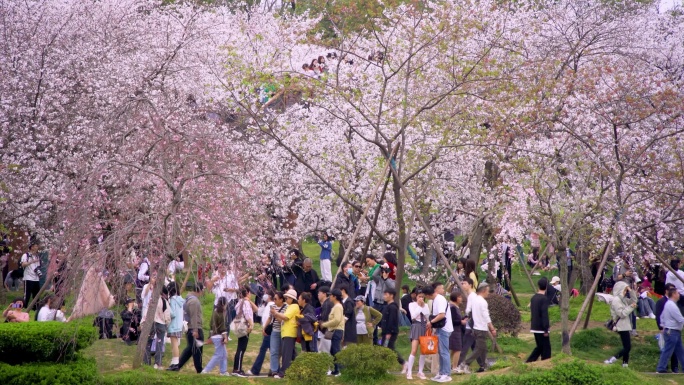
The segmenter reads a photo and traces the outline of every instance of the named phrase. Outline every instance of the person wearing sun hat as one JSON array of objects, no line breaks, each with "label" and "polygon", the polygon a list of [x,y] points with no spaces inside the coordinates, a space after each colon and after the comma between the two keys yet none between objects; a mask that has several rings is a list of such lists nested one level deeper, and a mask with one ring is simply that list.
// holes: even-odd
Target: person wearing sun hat
[{"label": "person wearing sun hat", "polygon": [[294,358],[295,346],[297,335],[297,320],[296,316],[301,312],[297,302],[297,292],[291,288],[284,295],[287,305],[287,309],[283,314],[276,312],[275,308],[271,308],[271,316],[276,319],[282,322],[281,327],[281,335],[282,341],[281,345],[282,361],[280,369],[278,373],[274,378],[284,378],[285,372],[289,367]]},{"label": "person wearing sun hat", "polygon": [[561,290],[560,279],[558,276],[553,276],[550,282],[551,285],[558,291],[560,291]]},{"label": "person wearing sun hat", "polygon": [[382,314],[372,307],[365,305],[365,298],[362,294],[355,298],[355,317],[357,336],[357,344],[365,344],[372,345],[373,341],[372,334],[374,329],[380,322],[382,318]]}]

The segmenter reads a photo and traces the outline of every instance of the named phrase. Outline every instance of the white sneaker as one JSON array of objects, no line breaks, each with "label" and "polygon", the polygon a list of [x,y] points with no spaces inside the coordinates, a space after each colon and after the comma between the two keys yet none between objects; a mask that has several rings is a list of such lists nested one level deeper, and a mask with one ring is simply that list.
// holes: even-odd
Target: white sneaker
[{"label": "white sneaker", "polygon": [[418,378],[422,380],[425,380],[426,378],[425,374],[421,372],[418,372],[417,375]]},{"label": "white sneaker", "polygon": [[459,374],[463,374],[464,372],[463,368],[460,365],[458,366],[452,370],[452,373]]},{"label": "white sneaker", "polygon": [[439,382],[443,383],[450,382],[452,381],[452,377],[445,375],[443,375],[440,380]]},{"label": "white sneaker", "polygon": [[622,365],[623,368],[628,368],[628,364],[624,363]]},{"label": "white sneaker", "polygon": [[248,376],[254,376],[254,374],[250,371],[252,370],[248,370],[245,374]]},{"label": "white sneaker", "polygon": [[437,375],[431,378],[430,380],[436,382],[440,382],[440,380],[442,376],[443,375],[438,374]]},{"label": "white sneaker", "polygon": [[156,371],[156,369],[159,369],[158,365],[156,364],[155,363],[153,367]]},{"label": "white sneaker", "polygon": [[656,318],[655,314],[651,313],[652,314],[649,314],[648,318],[654,319]]},{"label": "white sneaker", "polygon": [[402,369],[401,374],[406,374],[408,370],[408,364],[406,363],[404,363]]},{"label": "white sneaker", "polygon": [[604,361],[604,364],[613,364],[617,359],[615,357],[611,357],[610,359]]},{"label": "white sneaker", "polygon": [[471,371],[469,366],[465,365],[464,365],[462,369],[463,369],[463,373],[466,374],[471,374]]},{"label": "white sneaker", "polygon": [[413,380],[412,374],[410,373],[409,372],[406,376],[406,379],[409,380]]}]

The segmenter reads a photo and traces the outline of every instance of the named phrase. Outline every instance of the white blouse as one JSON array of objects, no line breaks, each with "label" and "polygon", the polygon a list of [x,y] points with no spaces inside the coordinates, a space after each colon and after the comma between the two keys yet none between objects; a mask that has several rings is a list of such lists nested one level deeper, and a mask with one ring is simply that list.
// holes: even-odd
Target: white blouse
[{"label": "white blouse", "polygon": [[[417,302],[411,302],[409,305],[409,309],[411,316],[412,320],[420,321],[424,321],[426,322],[429,318],[429,309],[427,304],[424,304],[422,308]],[[421,313],[424,316],[421,320]]]}]

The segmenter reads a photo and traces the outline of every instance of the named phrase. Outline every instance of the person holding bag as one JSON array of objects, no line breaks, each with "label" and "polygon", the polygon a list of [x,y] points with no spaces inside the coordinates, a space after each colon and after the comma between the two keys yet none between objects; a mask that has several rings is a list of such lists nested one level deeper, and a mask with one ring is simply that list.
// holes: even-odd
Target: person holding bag
[{"label": "person holding bag", "polygon": [[603,362],[606,364],[612,364],[619,358],[623,358],[623,367],[628,367],[629,360],[629,356],[631,349],[631,332],[632,330],[631,315],[637,306],[637,295],[626,282],[620,281],[615,284],[613,291],[615,295],[610,304],[611,313],[611,317],[615,322],[614,328],[620,336],[622,344],[622,349],[614,356]]},{"label": "person holding bag", "polygon": [[242,369],[243,360],[249,341],[249,335],[253,328],[253,312],[251,303],[249,299],[250,291],[247,287],[240,289],[240,299],[236,307],[236,316],[233,322],[235,335],[238,337],[238,341],[236,351],[234,358],[233,375],[240,377],[245,377],[245,374]]},{"label": "person holding bag", "polygon": [[[420,339],[420,337],[425,335],[426,331],[426,324],[430,313],[428,305],[425,302],[425,295],[421,289],[416,289],[416,301],[409,303],[408,307],[411,319],[411,327],[409,336],[411,343],[411,352],[408,359],[407,378],[408,380],[412,380],[412,370],[415,360],[415,356],[418,350]],[[423,373],[425,362],[425,357],[422,353],[419,360],[419,366],[417,375],[421,380],[425,380],[427,376]]]},{"label": "person holding bag", "polygon": [[[344,316],[344,312],[342,304],[342,292],[338,289],[333,289],[329,299],[333,305],[327,321],[322,323],[320,326],[326,330],[324,336],[325,339],[330,341],[330,354],[334,357],[341,349],[341,343],[343,336],[345,324]],[[336,361],[334,365],[334,370],[331,374],[337,377],[340,373],[339,370],[339,366]]]},{"label": "person holding bag", "polygon": [[227,367],[227,351],[226,347],[227,341],[226,317],[228,300],[224,297],[220,297],[213,312],[211,320],[211,336],[210,338],[215,347],[215,351],[214,354],[207,365],[202,371],[202,373],[210,373],[217,364],[219,367],[220,376],[228,376]]}]

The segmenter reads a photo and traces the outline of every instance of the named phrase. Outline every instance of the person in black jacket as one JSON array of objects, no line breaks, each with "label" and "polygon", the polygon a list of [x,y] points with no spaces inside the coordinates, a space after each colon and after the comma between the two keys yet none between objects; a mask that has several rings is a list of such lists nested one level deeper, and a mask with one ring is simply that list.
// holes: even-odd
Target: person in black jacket
[{"label": "person in black jacket", "polygon": [[536,346],[529,357],[526,362],[535,362],[541,355],[541,360],[548,360],[551,356],[551,347],[549,335],[549,330],[550,326],[548,313],[549,301],[546,295],[546,291],[548,286],[548,282],[547,278],[543,277],[538,280],[538,292],[532,297],[530,305],[531,313],[531,332],[535,337]]},{"label": "person in black jacket", "polygon": [[309,258],[305,258],[301,266],[295,265],[292,268],[295,275],[295,282],[294,287],[299,295],[306,292],[310,293],[312,297],[312,304],[314,307],[318,307],[317,289],[319,278],[317,272],[312,267],[312,260]]},{"label": "person in black jacket", "polygon": [[404,368],[403,373],[405,373],[407,369],[405,362],[398,351],[397,352],[395,346],[399,331],[399,323],[400,311],[398,306],[395,301],[396,291],[393,289],[386,289],[384,292],[384,299],[387,305],[384,308],[382,312],[382,319],[380,324],[383,336],[383,345],[397,353],[398,361]]},{"label": "person in black jacket", "polygon": [[[663,296],[656,302],[655,309],[656,323],[659,330],[663,330],[661,323],[661,316],[668,298],[667,296]],[[679,363],[677,359],[676,355],[673,354],[671,360],[671,368],[673,373],[679,373]],[[675,287],[672,283],[667,283],[664,287],[666,294],[670,289]],[[663,338],[662,334],[660,338]]]},{"label": "person in black jacket", "polygon": [[342,294],[342,303],[344,315],[346,319],[345,324],[343,342],[343,347],[350,343],[357,343],[355,302],[354,299],[349,296],[348,292],[349,288],[345,285],[341,285],[337,287],[339,288]]},{"label": "person in black jacket", "polygon": [[[318,298],[321,305],[316,311],[318,318],[319,325],[328,320],[330,314],[333,306],[332,302],[329,298],[330,294],[330,288],[326,286],[322,286],[318,291]],[[322,327],[319,327],[318,352],[329,353],[331,346],[331,341],[323,338],[326,329]]]},{"label": "person in black jacket", "polygon": [[348,294],[352,299],[356,297],[355,287],[352,276],[353,272],[353,268],[351,262],[345,262],[339,270],[334,284],[332,289],[339,289],[343,286],[345,286],[349,289]]}]

